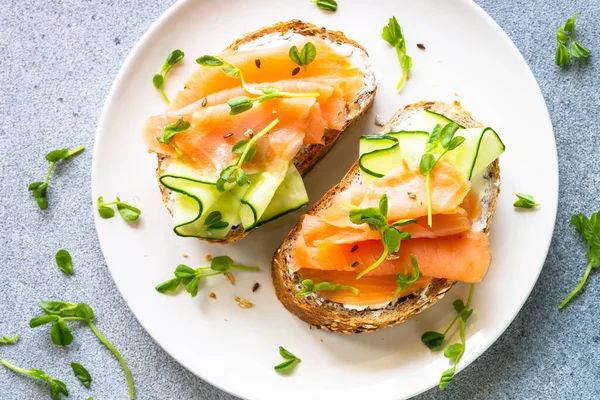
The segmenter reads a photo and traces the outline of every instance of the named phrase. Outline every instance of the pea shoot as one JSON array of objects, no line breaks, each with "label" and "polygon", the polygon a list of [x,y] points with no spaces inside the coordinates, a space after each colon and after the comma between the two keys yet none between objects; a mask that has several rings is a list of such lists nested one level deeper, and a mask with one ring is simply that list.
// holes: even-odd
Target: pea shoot
[{"label": "pea shoot", "polygon": [[[575,21],[578,14],[576,13],[570,18],[569,18],[565,24],[559,27],[556,38],[557,38],[557,48],[555,58],[556,65],[568,67],[570,64],[570,56],[572,56],[577,59],[582,58],[587,58],[591,52],[590,50],[586,48],[578,42],[577,43],[575,32]],[[571,36],[570,54],[569,56],[569,49],[567,46],[569,32]]]},{"label": "pea shoot", "polygon": [[71,366],[71,367],[74,373],[83,386],[89,389],[91,385],[92,381],[92,378],[88,370],[82,365],[78,363],[72,361]]},{"label": "pea shoot", "polygon": [[517,193],[516,195],[517,199],[513,205],[516,208],[524,208],[528,209],[540,206],[531,195],[521,193]]},{"label": "pea shoot", "polygon": [[398,286],[393,294],[392,299],[396,299],[400,293],[402,291],[406,289],[415,283],[422,275],[419,269],[418,263],[414,255],[411,254],[411,262],[412,266],[410,274],[407,273],[407,265],[405,262],[405,269],[403,273],[398,273],[396,276],[396,282]]},{"label": "pea shoot", "polygon": [[166,103],[170,105],[170,101],[164,90],[165,81],[168,74],[171,69],[184,58],[184,52],[178,49],[171,52],[167,57],[161,68],[160,73],[154,75],[152,80],[155,87],[161,94]]},{"label": "pea shoot", "polygon": [[253,98],[245,96],[241,96],[233,98],[228,101],[228,105],[230,106],[230,115],[236,115],[242,113],[251,109],[256,102],[261,103],[265,102],[274,98],[300,98],[319,97],[320,93],[297,93],[285,92],[275,86],[271,86],[260,89],[263,95]]},{"label": "pea shoot", "polygon": [[311,2],[315,3],[318,8],[322,9],[322,10],[335,12],[337,9],[337,2],[334,0],[311,0]]},{"label": "pea shoot", "polygon": [[183,264],[178,265],[174,272],[175,277],[156,286],[155,289],[160,293],[171,293],[177,291],[182,284],[185,286],[186,290],[192,297],[196,297],[199,289],[199,284],[203,278],[224,274],[232,269],[252,272],[259,271],[259,268],[255,266],[248,266],[237,264],[228,256],[217,256],[212,259],[210,266],[199,267],[195,269]]},{"label": "pea shoot", "polygon": [[446,153],[455,149],[465,141],[465,138],[461,136],[454,136],[459,127],[456,123],[451,122],[442,127],[438,123],[429,136],[426,146],[425,154],[422,155],[419,166],[420,173],[426,177],[427,205],[428,209],[428,225],[432,228],[432,209],[431,186],[431,173],[439,161]]},{"label": "pea shoot", "polygon": [[164,129],[163,136],[156,138],[159,143],[168,145],[172,145],[172,141],[175,135],[186,131],[191,127],[190,123],[180,118],[176,122],[168,124]]},{"label": "pea shoot", "polygon": [[62,381],[55,379],[51,378],[47,373],[41,370],[37,369],[32,369],[28,370],[17,366],[3,359],[0,359],[0,364],[13,371],[22,374],[27,375],[34,379],[44,381],[48,383],[50,390],[51,400],[61,400],[61,395],[68,396],[69,393],[66,385]]},{"label": "pea shoot", "polygon": [[118,211],[121,216],[124,220],[129,222],[136,221],[139,217],[141,215],[141,211],[137,208],[127,203],[123,202],[116,196],[116,201],[110,202],[105,202],[103,197],[101,195],[97,200],[97,204],[98,212],[101,217],[105,219],[109,219],[115,216],[115,211],[109,206],[116,205]]},{"label": "pea shoot", "polygon": [[232,148],[232,153],[240,156],[230,165],[222,170],[216,183],[216,187],[219,192],[224,192],[226,189],[225,185],[230,182],[234,182],[240,187],[250,183],[245,172],[242,167],[244,162],[250,162],[253,158],[258,148],[256,142],[262,137],[269,133],[272,128],[279,123],[279,119],[274,119],[270,124],[257,134],[252,136],[250,139],[243,139],[236,143]]},{"label": "pea shoot", "polygon": [[588,264],[583,277],[579,283],[563,301],[559,304],[559,309],[563,309],[571,300],[583,287],[586,283],[592,269],[600,267],[600,242],[599,238],[600,234],[600,212],[595,212],[589,218],[582,214],[576,214],[571,217],[571,222],[586,241],[587,248]]},{"label": "pea shoot", "polygon": [[317,52],[316,48],[312,42],[307,42],[302,48],[302,50],[299,50],[296,45],[291,47],[288,54],[291,60],[306,71],[309,64],[313,62],[316,57]]},{"label": "pea shoot", "polygon": [[279,350],[280,355],[287,360],[273,367],[276,372],[284,374],[292,371],[297,363],[301,362],[301,359],[297,357],[293,354],[285,349],[280,345]]},{"label": "pea shoot", "polygon": [[96,336],[113,354],[117,359],[124,370],[128,384],[129,398],[134,400],[134,387],[132,375],[126,362],[118,351],[99,331],[93,322],[95,318],[93,310],[88,304],[82,303],[77,304],[69,302],[57,301],[42,301],[40,304],[45,314],[40,316],[34,317],[30,321],[30,327],[33,328],[48,324],[52,324],[50,334],[52,341],[57,345],[66,346],[72,343],[73,337],[67,322],[74,321],[86,322]]},{"label": "pea shoot", "polygon": [[0,336],[0,345],[4,345],[13,344],[17,342],[21,336],[18,334],[13,337],[7,336],[9,335]]},{"label": "pea shoot", "polygon": [[84,146],[79,146],[72,150],[62,149],[54,150],[48,153],[45,157],[49,163],[49,167],[46,174],[44,181],[33,182],[28,186],[28,190],[33,192],[33,195],[40,209],[45,210],[48,208],[47,190],[50,176],[57,162],[71,157],[79,153],[84,150]]},{"label": "pea shoot", "polygon": [[394,15],[389,20],[388,25],[383,28],[382,37],[387,42],[396,50],[398,60],[402,69],[402,76],[395,90],[399,90],[408,78],[409,71],[412,67],[412,58],[406,54],[406,42],[401,28]]},{"label": "pea shoot", "polygon": [[403,226],[418,222],[414,219],[402,220],[389,224],[387,217],[388,211],[388,198],[385,193],[380,199],[378,207],[361,208],[348,205],[350,209],[349,216],[351,222],[358,225],[366,223],[371,230],[377,231],[384,247],[384,251],[379,259],[373,264],[358,274],[356,279],[359,279],[376,268],[391,254],[396,253],[400,250],[401,240],[411,240],[411,234],[397,229],[397,227]]},{"label": "pea shoot", "polygon": [[67,275],[70,275],[74,273],[72,262],[72,258],[70,254],[67,250],[62,249],[57,252],[55,257],[57,265],[61,271]]},{"label": "pea shoot", "polygon": [[457,314],[448,327],[443,333],[432,331],[425,332],[421,337],[421,341],[430,349],[436,349],[442,346],[447,334],[457,321],[459,321],[459,329],[461,342],[452,344],[446,347],[444,351],[444,356],[452,362],[452,366],[443,372],[439,384],[439,389],[442,390],[448,386],[454,378],[457,366],[464,353],[466,348],[465,329],[465,325],[467,321],[473,313],[473,309],[470,308],[474,291],[475,284],[471,284],[467,302],[466,304],[460,299],[453,302],[453,307]]},{"label": "pea shoot", "polygon": [[359,294],[359,290],[355,287],[339,284],[334,284],[327,282],[314,283],[312,279],[304,279],[301,283],[304,287],[295,293],[295,296],[301,296],[310,294],[318,291],[325,290],[333,291],[338,290],[347,290],[352,292],[357,295]]}]

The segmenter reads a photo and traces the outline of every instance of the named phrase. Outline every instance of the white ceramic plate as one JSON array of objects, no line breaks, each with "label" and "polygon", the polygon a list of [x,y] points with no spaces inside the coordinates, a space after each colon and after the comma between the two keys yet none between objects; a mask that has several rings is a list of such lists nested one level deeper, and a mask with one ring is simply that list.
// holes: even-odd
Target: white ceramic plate
[{"label": "white ceramic plate", "polygon": [[[179,1],[151,27],[128,57],[112,87],[98,126],[93,165],[93,196],[116,196],[133,201],[144,211],[139,225],[132,226],[119,219],[96,220],[99,238],[109,269],[127,304],[150,335],[184,367],[223,390],[248,399],[306,399],[308,390],[311,398],[382,399],[408,398],[436,385],[448,362],[440,352],[431,352],[420,343],[420,334],[427,330],[442,330],[453,316],[452,300],[466,297],[467,285],[458,285],[437,305],[403,325],[371,334],[347,336],[314,330],[286,311],[276,298],[270,280],[270,260],[276,248],[301,214],[296,212],[261,228],[242,241],[226,248],[176,236],[160,198],[154,174],[156,156],[147,154],[139,134],[146,118],[166,107],[150,80],[170,51],[178,47],[187,53],[184,62],[170,73],[166,91],[172,95],[182,86],[183,79],[196,67],[195,57],[216,53],[245,32],[280,21],[299,19],[344,32],[367,48],[381,80],[373,110],[351,129],[305,180],[313,202],[341,178],[357,156],[359,134],[376,132],[375,115],[391,116],[399,107],[424,99],[452,102],[457,99],[478,120],[496,129],[506,144],[506,153],[501,157],[502,191],[491,232],[493,263],[485,281],[477,285],[473,305],[476,310],[467,327],[467,349],[458,369],[462,369],[485,351],[503,333],[521,308],[538,278],[549,246],[555,220],[558,190],[557,158],[552,128],[543,97],[525,61],[503,31],[478,6],[467,0],[437,0],[341,1],[337,13],[322,12],[308,0],[198,1]],[[222,277],[212,280],[193,300],[188,294],[162,295],[153,290],[156,284],[170,278],[176,264],[202,265],[206,254],[227,254],[238,261],[261,266],[261,273],[238,273],[233,287]],[[412,76],[401,93],[394,92],[400,69],[393,50],[381,39],[380,32],[391,15],[396,15],[404,30],[413,64]],[[281,377],[272,368],[282,360],[277,351],[280,344],[303,359],[291,376]],[[531,193],[544,204],[535,211],[519,212],[511,207],[516,192]],[[251,300],[256,307],[241,310],[234,301],[235,295]],[[255,280],[262,285],[255,294],[251,290]],[[207,297],[211,290],[217,294],[217,301]],[[418,50],[415,43],[424,43],[426,51]]]}]

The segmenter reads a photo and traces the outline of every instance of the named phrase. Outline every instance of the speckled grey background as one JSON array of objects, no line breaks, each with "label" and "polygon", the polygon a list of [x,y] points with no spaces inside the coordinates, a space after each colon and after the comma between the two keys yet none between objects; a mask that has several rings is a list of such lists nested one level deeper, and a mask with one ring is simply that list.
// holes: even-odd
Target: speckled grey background
[{"label": "speckled grey background", "polygon": [[[139,399],[233,399],[182,368],[153,342],[126,307],[110,277],[96,237],[90,201],[90,168],[96,123],[112,81],[125,58],[138,39],[174,0],[54,0],[0,0],[0,224],[0,334],[22,334],[20,344],[0,347],[0,356],[22,366],[40,368],[68,383],[73,399],[113,400],[126,398],[126,384],[118,363],[85,327],[74,327],[75,340],[68,350],[52,345],[46,328],[28,329],[28,319],[37,313],[39,299],[58,298],[90,302],[95,310],[99,327],[128,360],[134,376]],[[463,399],[600,399],[600,331],[599,316],[600,282],[593,274],[586,290],[567,310],[559,313],[556,306],[581,277],[586,265],[585,251],[569,222],[572,212],[591,212],[600,208],[600,167],[597,154],[600,136],[600,66],[596,57],[600,52],[600,5],[597,0],[562,1],[552,0],[480,0],[476,1],[500,24],[523,54],[540,85],[552,117],[558,148],[560,172],[560,201],[556,228],[548,259],[534,291],[511,326],[487,352],[458,376],[454,383],[442,393],[433,388],[418,399],[458,398]],[[41,213],[26,190],[27,183],[43,178],[46,167],[42,157],[49,149],[83,143],[88,150],[55,170],[49,192],[51,210]],[[575,11],[581,12],[576,26],[579,40],[594,50],[591,58],[564,71],[553,64],[556,28]],[[46,384],[14,374],[2,368],[0,372],[0,400],[49,399]],[[66,279],[54,265],[54,255],[58,248],[70,248],[78,273]],[[83,363],[95,377],[91,390],[83,389],[68,367],[71,360]]]}]

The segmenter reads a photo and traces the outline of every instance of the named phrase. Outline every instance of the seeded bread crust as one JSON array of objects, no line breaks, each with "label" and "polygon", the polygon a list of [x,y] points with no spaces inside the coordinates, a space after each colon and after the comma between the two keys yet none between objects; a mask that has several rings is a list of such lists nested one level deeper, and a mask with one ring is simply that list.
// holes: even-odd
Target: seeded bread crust
[{"label": "seeded bread crust", "polygon": [[[303,221],[304,215],[285,239],[275,254],[272,265],[272,276],[277,297],[290,312],[311,325],[324,329],[347,334],[351,333],[372,332],[404,322],[426,309],[442,298],[447,291],[451,289],[455,281],[443,279],[434,279],[431,284],[421,291],[398,299],[383,308],[376,309],[352,310],[315,294],[304,296],[293,296],[301,287],[301,277],[288,268],[292,248],[299,235]],[[482,127],[482,124],[474,120],[468,112],[457,106],[436,102],[428,101],[409,105],[398,111],[381,130],[381,132],[390,132],[395,122],[406,118],[415,112],[427,109],[440,113],[468,128]],[[487,211],[482,217],[485,221],[484,233],[488,233],[496,208],[497,199],[500,191],[500,171],[498,158],[487,168],[485,178],[491,181],[490,192],[484,196],[483,201],[487,207],[482,208]],[[358,162],[355,163],[339,184],[330,189],[306,214],[312,215],[331,206],[333,197],[351,184],[360,181]]]},{"label": "seeded bread crust", "polygon": [[[323,144],[307,144],[303,145],[293,161],[300,174],[304,177],[318,161],[322,159],[333,146],[340,136],[372,106],[376,91],[376,85],[373,90],[363,91],[355,103],[347,105],[349,113],[342,131],[327,129],[323,136]],[[234,51],[244,44],[249,43],[263,36],[275,33],[284,34],[291,31],[306,36],[327,39],[337,44],[349,44],[368,55],[367,51],[358,43],[349,39],[341,32],[328,30],[324,28],[320,28],[315,25],[297,20],[286,22],[281,22],[244,35],[225,48],[225,51]],[[249,232],[243,230],[241,225],[231,230],[224,240],[216,241],[205,239],[199,239],[213,243],[227,244],[235,242],[245,237]],[[173,214],[169,204],[171,191],[158,181],[159,186],[162,196],[162,200],[171,215]],[[170,157],[158,155],[158,166],[156,170],[157,180],[164,172],[168,164]],[[362,72],[371,77],[374,82],[374,70],[369,67]]]}]

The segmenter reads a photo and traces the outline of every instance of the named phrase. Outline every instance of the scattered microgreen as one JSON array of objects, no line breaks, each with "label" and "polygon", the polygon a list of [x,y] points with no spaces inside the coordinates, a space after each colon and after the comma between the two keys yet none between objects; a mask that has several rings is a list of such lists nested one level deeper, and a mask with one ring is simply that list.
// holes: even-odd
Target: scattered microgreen
[{"label": "scattered microgreen", "polygon": [[7,368],[15,372],[30,376],[33,379],[46,381],[49,385],[51,398],[53,400],[61,400],[61,394],[67,396],[69,394],[68,390],[66,386],[62,381],[55,379],[51,378],[47,373],[41,370],[37,369],[33,369],[27,370],[14,365],[6,360],[0,359],[0,364],[4,365]]},{"label": "scattered microgreen", "polygon": [[57,252],[55,257],[57,265],[62,272],[70,276],[74,272],[72,264],[72,259],[70,253],[66,250],[62,249]]},{"label": "scattered microgreen", "polygon": [[219,192],[224,192],[226,189],[225,185],[229,182],[234,182],[241,187],[250,182],[247,177],[242,167],[244,162],[250,162],[256,153],[257,147],[256,142],[262,137],[269,133],[272,128],[279,123],[279,119],[274,119],[270,124],[257,134],[252,136],[251,139],[242,139],[232,147],[232,154],[239,154],[239,157],[230,165],[222,170],[216,183],[216,187]]},{"label": "scattered microgreen", "polygon": [[230,224],[222,219],[222,213],[219,211],[214,211],[209,213],[207,217],[205,218],[204,223],[200,231],[206,231],[213,232],[222,230],[228,227]]},{"label": "scattered microgreen", "polygon": [[54,167],[57,162],[71,157],[84,150],[84,146],[79,146],[72,150],[64,149],[55,150],[48,153],[45,157],[49,163],[49,167],[46,174],[44,181],[33,182],[28,186],[28,190],[33,192],[33,195],[40,209],[45,210],[48,208],[47,190],[51,173]]},{"label": "scattered microgreen", "polygon": [[171,145],[173,139],[176,134],[181,133],[186,131],[191,127],[190,123],[180,118],[176,122],[168,124],[164,129],[163,136],[156,138],[159,143],[164,144]]},{"label": "scattered microgreen", "polygon": [[161,293],[171,293],[177,291],[181,285],[185,286],[187,292],[193,297],[197,295],[199,288],[199,284],[202,279],[208,277],[223,274],[231,269],[235,269],[245,271],[259,271],[259,268],[254,266],[247,266],[239,264],[235,264],[231,258],[227,256],[217,256],[212,259],[210,265],[196,268],[195,269],[183,264],[178,265],[174,272],[175,278],[171,279],[160,284],[154,288]]},{"label": "scattered microgreen", "polygon": [[0,345],[14,344],[15,343],[19,340],[20,336],[19,334],[18,334],[13,337],[7,336],[9,335],[0,336]]},{"label": "scattered microgreen", "polygon": [[583,277],[579,283],[565,299],[559,304],[559,309],[563,309],[570,301],[583,287],[586,283],[592,269],[600,267],[600,242],[599,238],[600,234],[600,212],[595,212],[589,218],[582,214],[576,214],[571,217],[571,222],[586,241],[587,248],[588,264]]},{"label": "scattered microgreen", "polygon": [[334,0],[311,0],[311,2],[315,3],[317,6],[319,8],[326,11],[330,11],[335,12],[337,9],[337,2]]},{"label": "scattered microgreen", "polygon": [[48,300],[50,301],[42,301],[40,305],[44,311],[45,315],[34,317],[30,320],[30,327],[33,328],[52,323],[50,334],[53,343],[63,346],[71,344],[73,340],[73,336],[68,325],[68,321],[79,321],[87,323],[91,330],[96,336],[113,354],[117,359],[124,370],[128,384],[129,395],[130,399],[134,399],[134,390],[133,379],[128,366],[123,358],[116,348],[101,334],[93,322],[95,318],[94,313],[91,307],[84,303],[76,303]]},{"label": "scattered microgreen", "polygon": [[412,58],[406,54],[406,44],[401,27],[397,21],[395,15],[389,19],[388,25],[383,28],[382,38],[395,48],[400,65],[402,69],[402,76],[395,90],[399,90],[408,78],[408,74],[412,66]]},{"label": "scattered microgreen", "polygon": [[92,378],[90,374],[86,368],[82,365],[78,363],[72,362],[71,365],[73,371],[76,376],[83,385],[85,387],[89,389],[91,385],[92,381]]},{"label": "scattered microgreen", "polygon": [[457,321],[459,321],[459,329],[461,342],[452,344],[446,347],[444,351],[444,356],[453,362],[451,367],[443,372],[439,384],[439,389],[442,390],[450,384],[455,376],[456,368],[466,349],[465,329],[465,325],[467,321],[473,313],[473,309],[470,308],[474,292],[475,284],[471,284],[466,305],[461,299],[453,301],[453,307],[457,313],[446,330],[442,333],[431,331],[427,331],[421,336],[421,340],[428,348],[433,350],[441,347],[448,333]]},{"label": "scattered microgreen", "polygon": [[206,67],[219,67],[221,71],[231,78],[240,79],[243,87],[248,93],[258,96],[264,94],[260,91],[252,88],[248,86],[244,78],[242,71],[237,67],[227,62],[220,57],[208,55],[204,55],[204,56],[197,58],[196,61],[199,65]]},{"label": "scattered microgreen", "polygon": [[419,269],[417,260],[416,260],[415,256],[411,254],[411,262],[412,266],[410,274],[407,273],[407,265],[405,262],[405,268],[404,273],[398,273],[396,276],[396,281],[398,286],[394,292],[392,298],[395,299],[399,294],[402,291],[409,287],[417,281],[422,275]]},{"label": "scattered microgreen", "polygon": [[[578,15],[576,12],[564,25],[560,26],[557,32],[557,48],[555,58],[556,65],[568,67],[570,64],[570,55],[577,59],[582,58],[587,58],[591,52],[591,51],[583,46],[576,40],[575,29],[575,21]],[[571,34],[570,54],[567,46],[568,38],[567,33]]]},{"label": "scattered microgreen", "polygon": [[537,203],[531,195],[521,193],[517,193],[516,196],[518,198],[513,205],[517,208],[527,208],[527,209],[536,207],[541,205]]},{"label": "scattered microgreen", "polygon": [[312,279],[306,279],[302,281],[303,288],[296,292],[295,295],[298,296],[307,295],[318,291],[325,290],[335,291],[333,290],[347,290],[352,292],[357,295],[359,294],[359,290],[355,287],[339,284],[334,284],[327,282],[314,283]]},{"label": "scattered microgreen", "polygon": [[289,56],[292,61],[299,66],[304,68],[305,72],[307,70],[307,66],[312,62],[313,62],[316,57],[317,52],[316,48],[312,42],[307,42],[302,48],[302,50],[298,50],[297,46],[292,46],[289,51]]},{"label": "scattered microgreen", "polygon": [[184,57],[184,52],[178,49],[176,49],[169,54],[166,59],[161,68],[160,73],[154,75],[153,79],[153,83],[155,87],[161,94],[166,103],[170,105],[170,101],[164,90],[164,86],[166,78],[169,72],[175,64],[179,63]]},{"label": "scattered microgreen", "polygon": [[275,366],[273,369],[279,373],[287,373],[291,372],[297,363],[301,362],[301,359],[297,357],[287,350],[280,346],[279,351],[280,355],[287,360]]},{"label": "scattered microgreen", "polygon": [[451,122],[442,127],[438,123],[430,134],[426,145],[426,149],[420,161],[419,168],[421,174],[426,177],[427,202],[428,210],[428,225],[432,228],[432,210],[431,187],[431,173],[437,163],[446,153],[455,149],[465,141],[465,138],[461,136],[454,136],[459,127],[456,123]]},{"label": "scattered microgreen", "polygon": [[116,196],[116,201],[110,202],[104,202],[103,196],[99,196],[97,200],[97,205],[99,214],[102,218],[107,219],[113,218],[115,214],[114,210],[109,206],[116,205],[118,211],[122,218],[126,221],[130,222],[135,221],[140,217],[141,211],[137,208],[127,203],[123,202]]},{"label": "scattered microgreen", "polygon": [[401,240],[411,240],[411,235],[407,232],[402,231],[397,229],[398,226],[403,226],[412,223],[416,223],[415,219],[399,221],[393,224],[389,224],[387,219],[388,207],[388,198],[385,193],[380,199],[378,207],[360,208],[354,206],[350,206],[349,217],[352,223],[359,225],[366,223],[371,230],[377,231],[384,247],[384,251],[379,259],[373,264],[358,274],[356,279],[360,279],[365,275],[376,268],[386,259],[388,255],[399,251]]}]

